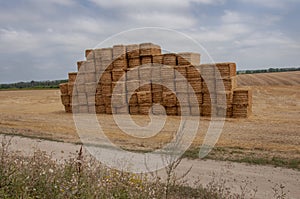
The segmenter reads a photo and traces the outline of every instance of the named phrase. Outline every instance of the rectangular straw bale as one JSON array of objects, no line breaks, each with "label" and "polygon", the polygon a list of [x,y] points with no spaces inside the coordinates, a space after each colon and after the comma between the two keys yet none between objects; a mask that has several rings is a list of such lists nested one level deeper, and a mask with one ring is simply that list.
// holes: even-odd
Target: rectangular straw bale
[{"label": "rectangular straw bale", "polygon": [[73,104],[69,107],[71,108],[71,112],[76,113],[80,112],[79,111],[79,106],[81,106],[77,104]]},{"label": "rectangular straw bale", "polygon": [[163,64],[163,57],[165,56],[161,55],[153,55],[152,58],[152,63],[157,64],[155,65],[159,65]]},{"label": "rectangular straw bale", "polygon": [[163,92],[163,97],[162,95],[163,101],[163,105],[167,107],[173,107],[177,105],[177,98],[175,93],[171,92]]},{"label": "rectangular straw bale", "polygon": [[178,114],[177,110],[177,106],[173,106],[175,107],[166,107],[166,114],[172,116],[176,116]]},{"label": "rectangular straw bale", "polygon": [[151,64],[152,62],[152,56],[142,56],[140,57],[141,63],[141,65],[147,64]]},{"label": "rectangular straw bale", "polygon": [[152,68],[150,66],[146,65],[146,66],[141,67],[138,69],[139,73],[139,78],[142,80],[150,79],[152,74]]},{"label": "rectangular straw bale", "polygon": [[140,81],[140,86],[138,90],[139,91],[151,92],[152,88],[151,87],[151,83],[145,82],[144,84],[143,81]]},{"label": "rectangular straw bale", "polygon": [[170,79],[166,79],[162,81],[163,88],[163,92],[167,92],[171,91],[175,92],[176,91],[175,84],[174,80]]},{"label": "rectangular straw bale", "polygon": [[64,94],[62,95],[61,96],[61,101],[63,105],[70,105],[71,100],[70,99],[70,95]]},{"label": "rectangular straw bale", "polygon": [[85,86],[85,84],[81,84],[78,83],[74,84],[75,89],[74,87],[75,90],[76,88],[77,94],[82,93],[86,93]]},{"label": "rectangular straw bale", "polygon": [[205,81],[205,78],[202,82],[202,88],[201,88],[203,93],[216,92],[216,80],[214,79],[206,79]]},{"label": "rectangular straw bale", "polygon": [[80,105],[87,105],[88,103],[87,99],[87,95],[84,93],[79,93],[77,96],[77,103]]},{"label": "rectangular straw bale", "polygon": [[74,83],[76,79],[77,75],[77,72],[72,72],[68,73],[68,79],[69,83]]},{"label": "rectangular straw bale", "polygon": [[217,105],[221,107],[225,107],[233,105],[232,104],[233,96],[233,92],[231,91],[225,91],[221,92],[217,92]]},{"label": "rectangular straw bale", "polygon": [[152,91],[152,102],[155,103],[161,103],[162,101],[162,93],[164,92],[160,91]]},{"label": "rectangular straw bale", "polygon": [[84,67],[83,67],[85,62],[87,61],[77,61],[77,68],[79,72],[81,68],[82,71],[84,71]]},{"label": "rectangular straw bale", "polygon": [[129,81],[134,81],[132,80],[138,81],[140,79],[139,74],[139,73],[138,69],[131,69],[127,71],[126,74],[126,80]]},{"label": "rectangular straw bale", "polygon": [[157,83],[161,83],[162,80],[161,75],[161,66],[159,65],[152,64],[151,72],[152,82]]},{"label": "rectangular straw bale", "polygon": [[135,105],[131,106],[129,106],[129,113],[132,115],[138,115],[139,113],[139,106]]},{"label": "rectangular straw bale", "polygon": [[130,59],[135,58],[139,58],[140,54],[139,45],[137,44],[133,44],[131,45],[127,45],[126,48],[127,57]]},{"label": "rectangular straw bale", "polygon": [[139,45],[140,49],[140,56],[158,55],[162,54],[161,53],[161,49],[160,46],[150,43],[143,43]]},{"label": "rectangular straw bale", "polygon": [[96,71],[95,68],[95,64],[94,60],[89,60],[83,63],[84,64],[84,68],[83,66],[84,69],[84,72],[95,72]]},{"label": "rectangular straw bale", "polygon": [[139,104],[138,108],[139,112],[139,114],[144,115],[148,115],[150,113],[151,109],[151,105],[149,104]]},{"label": "rectangular straw bale", "polygon": [[221,107],[217,107],[217,110],[218,116],[224,117],[231,118],[233,113],[233,109],[232,106],[225,106],[227,107],[222,106]]},{"label": "rectangular straw bale", "polygon": [[198,78],[196,79],[201,79],[201,77],[200,73],[197,69],[197,68],[191,65],[187,67],[187,76],[188,80]]},{"label": "rectangular straw bale", "polygon": [[252,102],[252,90],[251,90],[248,88],[241,88],[239,89],[235,89],[233,92],[233,104],[251,104]]},{"label": "rectangular straw bale", "polygon": [[96,73],[94,72],[87,72],[82,75],[84,75],[84,79],[85,83],[96,82]]},{"label": "rectangular straw bale", "polygon": [[126,76],[124,76],[124,78],[121,77],[126,74],[124,73],[126,72],[122,69],[113,69],[112,72],[112,81],[115,82],[119,81],[121,78],[125,81],[126,80]]},{"label": "rectangular straw bale", "polygon": [[94,51],[91,49],[87,49],[86,51],[85,49],[85,54],[86,60],[94,60],[95,56],[94,58]]},{"label": "rectangular straw bale", "polygon": [[217,115],[217,107],[214,107],[214,108],[209,104],[203,104],[202,106],[201,104],[200,111],[201,116],[205,116],[209,117],[213,115],[213,114],[216,115]]},{"label": "rectangular straw bale", "polygon": [[126,58],[126,46],[122,45],[114,45],[113,48],[113,58],[114,60],[120,58]]},{"label": "rectangular straw bale", "polygon": [[95,97],[95,102],[97,106],[104,105],[105,105],[103,94],[96,94]]},{"label": "rectangular straw bale", "polygon": [[112,106],[115,107],[122,107],[126,105],[127,107],[127,98],[126,94],[113,94],[112,97]]},{"label": "rectangular straw bale", "polygon": [[102,60],[102,57],[101,59],[101,71],[104,70],[109,72],[112,71],[113,67],[113,61],[111,60]]},{"label": "rectangular straw bale", "polygon": [[113,59],[113,49],[111,48],[100,48],[102,49],[98,49],[96,52],[99,54],[95,57],[100,57],[102,61],[112,61]]},{"label": "rectangular straw bale", "polygon": [[129,80],[131,81],[126,81],[126,91],[129,92],[133,92],[139,88],[140,86],[140,81],[138,80]]},{"label": "rectangular straw bale", "polygon": [[140,91],[138,92],[137,93],[138,103],[139,105],[146,104],[151,104],[152,102],[152,95],[150,91]]},{"label": "rectangular straw bale", "polygon": [[111,105],[112,94],[103,94],[104,103],[106,107],[110,107]]},{"label": "rectangular straw bale", "polygon": [[217,102],[217,95],[213,93],[203,93],[203,99],[202,97],[203,103],[204,104],[216,104]]},{"label": "rectangular straw bale", "polygon": [[108,114],[112,114],[114,112],[111,106],[107,106],[106,104],[105,109],[105,113]]},{"label": "rectangular straw bale", "polygon": [[89,111],[87,103],[86,105],[79,105],[78,108],[79,113],[88,113]]},{"label": "rectangular straw bale", "polygon": [[187,79],[175,79],[175,88],[176,92],[187,92],[188,90],[188,84]]},{"label": "rectangular straw bale", "polygon": [[127,103],[132,106],[134,105],[138,105],[138,101],[137,94],[136,92],[132,93],[127,93]]},{"label": "rectangular straw bale", "polygon": [[176,115],[183,116],[190,116],[191,115],[190,106],[177,106],[177,112],[178,114]]},{"label": "rectangular straw bale", "polygon": [[79,94],[74,95],[70,96],[70,105],[72,105],[79,104],[78,97]]},{"label": "rectangular straw bale", "polygon": [[84,84],[85,88],[86,89],[84,89],[87,94],[95,94],[96,93],[96,89],[97,83],[96,82],[92,82],[90,83],[86,83]]},{"label": "rectangular straw bale", "polygon": [[175,78],[175,72],[174,74],[175,70],[174,72],[175,69],[171,67],[162,67],[161,70],[161,79],[164,80],[166,79],[171,80],[169,79],[174,80]]},{"label": "rectangular straw bale", "polygon": [[87,94],[87,101],[88,105],[95,105],[96,104],[95,101],[96,103],[95,95],[96,94]]},{"label": "rectangular straw bale", "polygon": [[119,81],[117,82],[113,82],[112,85],[112,89],[114,93],[119,94],[126,94],[127,90],[126,89],[126,85],[125,81]]},{"label": "rectangular straw bale", "polygon": [[189,65],[186,65],[182,66],[176,66],[174,67],[175,71],[175,78],[178,79],[186,79],[187,77],[187,72]]},{"label": "rectangular straw bale", "polygon": [[96,105],[95,107],[97,115],[98,114],[105,114],[106,109],[105,106],[106,105]]},{"label": "rectangular straw bale", "polygon": [[189,100],[189,93],[186,91],[182,91],[184,92],[176,92],[176,97],[178,98],[177,102],[177,106],[188,106],[190,105]]},{"label": "rectangular straw bale", "polygon": [[[191,87],[190,86],[188,91],[191,92],[202,92],[202,80],[199,78],[190,78],[192,79],[188,79],[190,80],[188,81]],[[194,90],[191,90],[192,89]]]},{"label": "rectangular straw bale", "polygon": [[175,66],[177,65],[177,55],[173,53],[166,53],[168,54],[164,54],[163,57],[163,63],[164,65]]},{"label": "rectangular straw bale", "polygon": [[101,88],[103,96],[104,95],[108,95],[112,93],[112,85],[110,84],[101,84]]},{"label": "rectangular straw bale", "polygon": [[216,68],[215,64],[202,64],[196,67],[200,69],[200,73],[202,77],[202,79],[215,79],[215,68]]},{"label": "rectangular straw bale", "polygon": [[[74,83],[68,83],[68,95],[72,96],[73,95]],[[76,94],[76,91],[75,92]]]},{"label": "rectangular straw bale", "polygon": [[163,107],[159,106],[152,106],[151,108],[152,114],[157,115],[163,115],[165,113],[165,109]]},{"label": "rectangular straw bale", "polygon": [[177,57],[178,61],[178,65],[199,65],[200,63],[200,55],[199,53],[185,52],[184,53],[180,53],[176,54],[178,55]]},{"label": "rectangular straw bale", "polygon": [[197,105],[193,103],[195,102],[198,103],[199,107],[203,102],[203,94],[201,92],[197,92],[195,93],[189,93],[188,98],[189,96],[189,101],[190,105],[196,106]]},{"label": "rectangular straw bale", "polygon": [[226,92],[227,91],[231,91],[237,87],[237,81],[236,77],[230,77],[232,78],[221,79],[217,79],[216,82],[216,86],[217,90],[221,90],[223,85]]},{"label": "rectangular straw bale", "polygon": [[61,94],[68,94],[68,83],[61,83],[60,85],[59,83],[59,89],[60,87]]},{"label": "rectangular straw bale", "polygon": [[235,118],[246,118],[250,116],[252,111],[251,108],[251,106],[244,104],[233,104],[233,113],[232,117]]},{"label": "rectangular straw bale", "polygon": [[139,57],[135,58],[129,58],[128,61],[128,68],[133,68],[137,67],[141,65],[141,62]]},{"label": "rectangular straw bale", "polygon": [[119,69],[126,70],[128,66],[127,65],[127,59],[123,58],[118,58],[114,60],[113,63],[113,70],[115,69]]},{"label": "rectangular straw bale", "polygon": [[[235,77],[236,75],[236,64],[231,62],[226,62],[228,63],[216,63],[216,67],[218,70],[220,74],[221,79]],[[219,79],[218,76],[217,78]]]},{"label": "rectangular straw bale", "polygon": [[101,78],[100,79],[100,83],[103,84],[111,84],[112,82],[112,73],[110,72],[105,72],[107,71],[103,72]]},{"label": "rectangular straw bale", "polygon": [[192,116],[200,116],[201,114],[201,107],[195,105],[191,105],[190,108],[191,117]]},{"label": "rectangular straw bale", "polygon": [[129,109],[128,105],[124,105],[126,106],[117,107],[116,110],[116,114],[128,114],[129,113]]}]

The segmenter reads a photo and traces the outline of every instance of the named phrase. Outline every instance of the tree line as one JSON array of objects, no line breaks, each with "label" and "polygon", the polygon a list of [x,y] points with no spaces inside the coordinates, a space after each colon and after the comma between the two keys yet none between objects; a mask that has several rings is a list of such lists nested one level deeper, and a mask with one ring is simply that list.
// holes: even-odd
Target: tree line
[{"label": "tree line", "polygon": [[40,81],[35,81],[33,80],[29,82],[22,82],[12,83],[4,84],[0,84],[0,89],[54,89],[59,88],[59,84],[63,83],[68,82],[68,80],[64,80]]},{"label": "tree line", "polygon": [[291,68],[272,68],[266,69],[250,70],[243,70],[237,71],[237,74],[249,74],[262,73],[266,73],[281,72],[297,71],[300,71],[300,67],[297,68],[295,67]]}]

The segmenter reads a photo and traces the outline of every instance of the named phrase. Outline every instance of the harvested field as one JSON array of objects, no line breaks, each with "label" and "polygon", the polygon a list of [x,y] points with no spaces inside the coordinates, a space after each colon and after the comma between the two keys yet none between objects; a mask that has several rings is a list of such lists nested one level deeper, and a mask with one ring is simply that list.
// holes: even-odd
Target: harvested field
[{"label": "harvested field", "polygon": [[[290,82],[291,86],[253,86],[253,114],[247,119],[227,119],[220,139],[217,144],[217,148],[209,156],[214,159],[237,160],[249,155],[253,158],[270,158],[274,157],[286,160],[300,160],[300,136],[299,132],[300,126],[300,85],[295,82],[293,77]],[[28,90],[24,91],[0,91],[0,97],[1,101],[0,108],[0,133],[17,134],[28,136],[39,137],[70,142],[78,142],[80,141],[76,132],[72,114],[64,113],[64,108],[60,100],[60,94],[59,90]],[[111,115],[99,115],[98,118],[107,136],[115,143],[125,148],[143,150],[152,150],[160,147],[169,141],[180,123],[180,117],[176,116],[168,116],[167,122],[162,132],[149,139],[141,139],[135,138],[121,132],[114,123]],[[193,145],[196,148],[200,146],[209,123],[209,118],[201,118],[201,126]],[[138,115],[132,115],[135,122],[141,125],[146,125],[149,120],[148,116]],[[248,83],[247,75],[238,76],[239,82],[243,79]],[[296,76],[300,73],[296,72],[289,75]],[[248,77],[251,79],[256,75],[252,75]],[[298,168],[300,163],[297,163],[295,167]],[[280,76],[280,73],[274,75]],[[246,83],[238,83],[242,85]]]}]

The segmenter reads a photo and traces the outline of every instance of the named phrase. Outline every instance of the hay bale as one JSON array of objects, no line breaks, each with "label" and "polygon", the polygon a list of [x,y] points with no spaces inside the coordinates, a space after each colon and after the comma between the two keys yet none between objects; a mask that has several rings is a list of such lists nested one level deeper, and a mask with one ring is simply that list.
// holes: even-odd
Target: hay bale
[{"label": "hay bale", "polygon": [[70,105],[71,104],[70,95],[64,94],[61,95],[61,100],[62,104],[66,106],[66,105]]},{"label": "hay bale", "polygon": [[214,106],[213,108],[210,104],[203,104],[202,106],[201,104],[200,111],[201,116],[205,116],[209,117],[212,116],[217,116],[217,107]]},{"label": "hay bale", "polygon": [[186,65],[184,66],[176,66],[174,67],[175,71],[175,77],[176,79],[180,79],[185,78],[186,80],[187,76],[187,69],[189,66],[190,65]]},{"label": "hay bale", "polygon": [[101,70],[104,70],[108,72],[111,72],[113,68],[113,61],[111,60],[102,60],[102,57],[101,59],[101,63],[100,61],[101,65],[100,63],[101,67]]},{"label": "hay bale", "polygon": [[188,90],[188,84],[187,79],[175,79],[175,88],[176,92],[187,92]]},{"label": "hay bale", "polygon": [[140,51],[140,56],[146,56],[155,55],[159,55],[161,54],[161,50],[160,46],[150,43],[143,43],[139,45]]},{"label": "hay bale", "polygon": [[135,58],[139,58],[140,54],[139,50],[140,52],[139,45],[137,44],[133,44],[131,45],[127,45],[126,48],[127,57],[130,59]]},{"label": "hay bale", "polygon": [[94,60],[95,56],[94,58],[94,51],[91,49],[87,49],[86,51],[85,49],[85,54],[86,60]]},{"label": "hay bale", "polygon": [[233,92],[231,91],[225,91],[223,92],[217,92],[217,105],[220,107],[227,107],[232,105],[233,96]]},{"label": "hay bale", "polygon": [[202,98],[203,104],[217,104],[217,95],[214,93],[203,93],[203,97]]},{"label": "hay bale", "polygon": [[235,77],[236,75],[236,64],[234,63],[229,62],[227,63],[216,63],[216,67],[218,70],[220,74],[221,78],[221,79]]},{"label": "hay bale", "polygon": [[[114,93],[119,94],[124,94],[128,93],[126,91],[126,85],[125,81],[119,81],[117,82],[113,82],[112,85],[112,89]],[[118,87],[117,85],[118,83]]]},{"label": "hay bale", "polygon": [[105,114],[106,110],[105,105],[96,105],[95,107],[97,115],[98,114]]},{"label": "hay bale", "polygon": [[135,58],[129,58],[128,61],[128,68],[133,68],[137,67],[141,65],[141,62],[139,57]]},{"label": "hay bale", "polygon": [[118,69],[126,70],[128,66],[127,65],[127,59],[123,58],[118,58],[114,60],[112,64],[113,64],[113,70]]},{"label": "hay bale", "polygon": [[95,72],[96,71],[95,67],[95,63],[94,60],[90,60],[85,62],[84,61],[84,65],[83,69],[84,67],[84,72]]},{"label": "hay bale", "polygon": [[183,53],[178,53],[177,56],[178,61],[178,65],[199,65],[200,63],[200,55],[199,53],[185,52]]},{"label": "hay bale", "polygon": [[153,115],[163,115],[166,111],[164,107],[158,106],[152,106],[151,109]]},{"label": "hay bale", "polygon": [[141,63],[142,65],[147,64],[151,64],[152,62],[152,56],[142,56],[140,57]]},{"label": "hay bale", "polygon": [[172,116],[176,116],[178,114],[177,107],[178,106],[173,106],[175,107],[166,107],[166,114]]},{"label": "hay bale", "polygon": [[139,81],[140,77],[139,76],[139,70],[137,69],[132,69],[134,70],[130,70],[126,72],[126,80],[129,81]]},{"label": "hay bale", "polygon": [[176,92],[176,97],[178,98],[177,102],[177,106],[188,106],[190,105],[189,98],[189,93],[186,91],[182,91],[184,92]]},{"label": "hay bale", "polygon": [[96,94],[95,97],[95,102],[96,106],[106,105],[105,104],[103,94]]},{"label": "hay bale", "polygon": [[193,90],[190,90],[190,86],[188,91],[191,92],[202,92],[202,80],[199,78],[191,78],[193,79],[189,79],[189,83],[191,87]]},{"label": "hay bale", "polygon": [[159,65],[152,64],[151,73],[151,77],[153,82],[157,83],[161,83],[162,78],[161,77],[161,66]]},{"label": "hay bale", "polygon": [[59,89],[60,87],[61,94],[68,94],[68,83],[61,83],[60,85],[59,83]]},{"label": "hay bale", "polygon": [[173,53],[167,53],[169,54],[164,54],[163,57],[163,63],[164,65],[175,66],[177,65],[177,55]]},{"label": "hay bale", "polygon": [[165,56],[161,55],[153,55],[152,58],[152,63],[156,64],[160,64],[158,65],[163,64],[163,57]]},{"label": "hay bale", "polygon": [[95,104],[96,99],[95,98],[95,94],[87,94],[86,99],[87,97],[87,104],[90,106],[91,105],[95,106],[96,102]]},{"label": "hay bale", "polygon": [[72,72],[68,73],[68,79],[69,83],[74,83],[76,81],[77,73],[78,72]]},{"label": "hay bale", "polygon": [[78,92],[75,90],[74,90],[74,83],[68,83],[68,95],[72,96],[73,94],[73,89],[74,91],[74,94]]},{"label": "hay bale", "polygon": [[77,104],[82,105],[87,105],[88,103],[87,99],[87,95],[84,93],[79,93],[77,96]]},{"label": "hay bale", "polygon": [[167,107],[173,107],[177,105],[177,98],[175,93],[171,92],[163,92],[162,97],[163,102],[162,104]]},{"label": "hay bale", "polygon": [[[124,74],[125,76],[125,71],[122,69],[113,69],[112,72],[112,81],[115,82],[119,81]],[[124,79],[125,81],[126,79],[126,75]]]},{"label": "hay bale", "polygon": [[100,83],[103,84],[111,84],[112,82],[112,73],[110,72],[104,71],[106,72],[103,72],[101,77],[100,78]]},{"label": "hay bale", "polygon": [[152,103],[152,95],[150,91],[141,91],[137,92],[138,103],[139,105],[150,104]]},{"label": "hay bale", "polygon": [[191,114],[190,106],[177,106],[177,115],[182,116],[190,116]]},{"label": "hay bale", "polygon": [[151,105],[149,104],[139,104],[138,109],[138,113],[142,115],[148,115],[151,111]]},{"label": "hay bale", "polygon": [[126,46],[122,45],[114,45],[113,48],[113,59],[115,60],[120,58],[122,59],[126,58]]},{"label": "hay bale", "polygon": [[84,75],[84,81],[85,83],[96,82],[96,73],[94,72],[86,72],[82,75]]},{"label": "hay bale", "polygon": [[232,106],[226,106],[228,107],[220,106],[222,107],[217,107],[217,115],[219,116],[223,116],[227,118],[231,118],[233,113],[233,109]]},{"label": "hay bale", "polygon": [[141,81],[140,80],[140,85],[139,89],[136,90],[138,91],[147,92],[151,92],[152,88],[152,87],[151,83],[149,83],[145,82],[145,84]]},{"label": "hay bale", "polygon": [[216,82],[216,88],[219,92],[221,90],[222,86],[223,83],[225,91],[231,91],[237,87],[237,78],[235,77],[230,77],[232,78],[221,79],[217,79]]},{"label": "hay bale", "polygon": [[85,93],[86,92],[85,87],[85,83],[80,84],[82,83],[78,83],[74,84],[74,85],[77,92],[78,93]]},{"label": "hay bale", "polygon": [[84,68],[82,68],[84,65],[85,61],[77,61],[77,68],[79,72],[81,68],[82,70],[83,72],[84,70]]},{"label": "hay bale", "polygon": [[134,106],[138,105],[138,101],[137,94],[136,92],[134,93],[127,93],[127,102],[130,106]]},{"label": "hay bale", "polygon": [[200,73],[197,69],[197,68],[191,65],[190,65],[188,66],[187,67],[187,76],[188,80],[193,79],[201,79],[201,77]]},{"label": "hay bale", "polygon": [[86,105],[79,105],[78,108],[79,113],[88,113],[89,111],[89,107],[86,103]]},{"label": "hay bale", "polygon": [[112,92],[112,84],[101,84],[101,88],[103,96],[104,95],[110,95]]},{"label": "hay bale", "polygon": [[163,88],[163,92],[170,92],[168,91],[174,92],[176,91],[175,87],[175,83],[174,80],[170,80],[166,79],[162,81]]},{"label": "hay bale", "polygon": [[139,73],[139,78],[142,80],[149,79],[151,77],[152,73],[152,71],[151,66],[147,65],[142,67],[141,67],[138,69]]},{"label": "hay bale", "polygon": [[155,103],[161,103],[162,101],[162,93],[164,92],[160,91],[152,91],[152,102]]},{"label": "hay bale", "polygon": [[203,103],[203,94],[201,92],[197,92],[193,94],[189,93],[188,98],[189,102],[191,106],[196,106],[196,104],[192,104],[193,102],[197,102],[199,106]]},{"label": "hay bale", "polygon": [[129,113],[133,115],[138,115],[139,113],[139,106],[135,105],[133,106],[129,106]]},{"label": "hay bale", "polygon": [[199,68],[201,76],[203,77],[201,78],[205,80],[210,79],[215,79],[215,68],[216,68],[215,64],[202,64],[195,67]]},{"label": "hay bale", "polygon": [[233,112],[232,117],[235,118],[247,118],[251,115],[252,111],[252,109],[251,105],[243,104],[233,104]]},{"label": "hay bale", "polygon": [[89,83],[85,83],[84,86],[85,88],[84,89],[85,93],[93,95],[95,95],[96,91],[97,82],[96,84],[96,82],[93,82]]},{"label": "hay bale", "polygon": [[96,57],[100,57],[102,61],[110,61],[110,63],[113,59],[113,49],[111,48],[101,48],[103,49],[98,49],[94,52],[96,52]]},{"label": "hay bale", "polygon": [[235,89],[233,92],[233,104],[243,104],[247,105],[252,104],[252,90],[251,90],[248,88],[242,88],[238,89]]},{"label": "hay bale", "polygon": [[202,88],[201,88],[203,93],[208,93],[213,92],[211,93],[216,92],[216,80],[214,79],[208,79],[204,80],[203,78],[202,84]]},{"label": "hay bale", "polygon": [[201,114],[201,107],[192,105],[190,107],[190,115],[193,116],[200,116]]},{"label": "hay bale", "polygon": [[105,94],[107,95],[103,94],[103,98],[105,106],[107,107],[111,107],[111,104],[112,94]]},{"label": "hay bale", "polygon": [[126,84],[126,88],[127,92],[133,92],[139,88],[140,86],[140,81],[138,80],[129,80],[131,81],[127,81]]},{"label": "hay bale", "polygon": [[72,106],[68,105],[65,105],[64,108],[65,108],[65,112],[68,113],[72,113]]},{"label": "hay bale", "polygon": [[114,110],[116,110],[116,114],[128,114],[129,113],[129,109],[128,105],[124,105],[126,106],[118,107]]},{"label": "hay bale", "polygon": [[114,111],[113,110],[111,107],[112,106],[105,106],[105,113],[108,114],[113,114]]},{"label": "hay bale", "polygon": [[174,80],[175,78],[174,68],[166,67],[162,67],[161,70],[161,79],[163,80],[167,80],[165,79],[170,80]]},{"label": "hay bale", "polygon": [[127,107],[127,95],[125,94],[114,94],[112,97],[112,105],[114,108],[118,107],[122,107],[126,105]]}]

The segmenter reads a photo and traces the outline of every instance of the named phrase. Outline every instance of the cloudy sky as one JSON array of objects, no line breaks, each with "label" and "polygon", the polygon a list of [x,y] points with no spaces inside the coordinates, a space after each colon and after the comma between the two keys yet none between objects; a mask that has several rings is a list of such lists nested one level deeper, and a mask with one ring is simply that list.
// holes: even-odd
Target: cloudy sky
[{"label": "cloudy sky", "polygon": [[[299,22],[300,16],[300,1],[296,0],[151,0],[89,0],[85,1],[75,0],[11,0],[9,1],[0,1],[0,83],[36,80],[43,80],[66,79],[68,72],[76,70],[76,61],[83,59],[85,49],[92,48],[105,41],[100,47],[116,43],[127,43],[148,41],[157,43],[167,50],[177,52],[197,49],[189,48],[192,44],[179,37],[183,35],[195,43],[200,44],[214,61],[218,62],[227,61],[237,62],[238,70],[296,66],[300,66],[300,26]],[[198,50],[202,55],[204,51]]]}]

